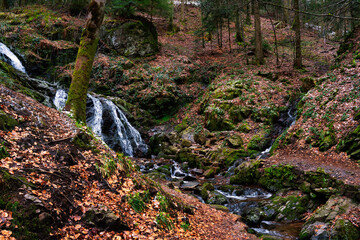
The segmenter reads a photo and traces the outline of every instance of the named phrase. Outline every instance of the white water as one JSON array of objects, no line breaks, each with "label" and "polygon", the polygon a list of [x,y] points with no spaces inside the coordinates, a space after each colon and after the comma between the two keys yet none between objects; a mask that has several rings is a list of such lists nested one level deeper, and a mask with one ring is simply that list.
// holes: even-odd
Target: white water
[{"label": "white water", "polygon": [[[87,95],[90,102],[87,107],[87,124],[93,131],[97,135],[107,144],[114,149],[121,148],[124,154],[130,156],[134,156],[138,152],[145,154],[147,151],[147,146],[142,139],[140,134],[128,121],[125,115],[112,101],[104,98],[98,98],[89,94]],[[53,100],[54,105],[59,109],[62,109],[65,105],[67,97],[66,91],[62,89],[58,89]]]},{"label": "white water", "polygon": [[89,94],[87,96],[90,98],[93,103],[94,107],[93,108],[93,113],[89,118],[87,122],[87,124],[91,127],[93,131],[97,136],[101,136],[102,134],[102,128],[101,130],[102,122],[102,105],[99,99],[95,98]]},{"label": "white water", "polygon": [[10,60],[10,62],[9,63],[16,69],[24,73],[26,73],[25,67],[23,66],[21,62],[17,57],[7,46],[0,42],[0,55],[4,55],[6,58]]},{"label": "white water", "polygon": [[55,106],[58,110],[62,110],[65,106],[66,101],[67,97],[67,95],[66,91],[62,89],[58,89],[56,92],[55,97],[53,101],[53,102]]},{"label": "white water", "polygon": [[229,194],[231,193],[224,192],[220,190],[214,190],[217,192],[221,194],[227,198],[229,199],[233,199],[243,201],[248,200],[253,198],[254,199],[267,199],[271,197],[272,195],[272,194],[265,192],[263,192],[253,191],[247,194],[246,193],[242,195],[238,196],[233,193]]},{"label": "white water", "polygon": [[[187,5],[200,6],[200,1],[192,0],[183,0],[185,1],[185,5]],[[182,1],[176,0],[174,1],[174,5],[178,6],[181,5]]]}]

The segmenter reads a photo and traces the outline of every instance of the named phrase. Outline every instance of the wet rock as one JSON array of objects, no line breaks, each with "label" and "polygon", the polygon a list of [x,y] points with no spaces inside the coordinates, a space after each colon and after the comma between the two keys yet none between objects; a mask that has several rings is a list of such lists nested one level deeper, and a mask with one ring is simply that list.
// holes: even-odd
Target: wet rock
[{"label": "wet rock", "polygon": [[88,225],[92,227],[96,227],[103,230],[107,229],[110,230],[117,231],[130,230],[129,226],[125,223],[123,222],[121,218],[115,215],[112,211],[108,210],[102,210],[94,208],[90,208],[85,214],[83,218]]},{"label": "wet rock", "polygon": [[214,191],[210,193],[209,198],[207,202],[207,203],[212,204],[223,205],[227,203],[228,203],[227,198],[223,195],[215,191]]},{"label": "wet rock", "polygon": [[197,178],[189,175],[187,176],[186,176],[182,179],[185,181],[195,181],[196,179]]},{"label": "wet rock", "polygon": [[261,208],[257,207],[248,207],[243,211],[242,215],[242,219],[248,224],[252,226],[255,226],[260,224],[264,217],[264,213]]},{"label": "wet rock", "polygon": [[191,173],[195,175],[202,175],[204,171],[205,170],[195,168],[193,169],[191,169],[190,172]]},{"label": "wet rock", "polygon": [[316,222],[314,223],[303,227],[299,235],[299,239],[304,239],[325,240],[329,239],[329,235],[327,231],[328,227],[329,228],[328,224],[326,224],[322,222]]},{"label": "wet rock", "polygon": [[203,175],[205,178],[212,178],[214,177],[216,172],[215,168],[210,168],[204,172]]},{"label": "wet rock", "polygon": [[350,198],[337,196],[331,196],[328,200],[323,206],[317,209],[313,215],[304,225],[300,233],[299,238],[302,239],[344,239],[358,239],[360,235],[359,231],[352,223],[347,220],[341,218],[337,219],[342,214],[350,211],[352,208],[356,207],[356,204],[352,202]]},{"label": "wet rock", "polygon": [[243,143],[243,141],[241,137],[242,136],[236,135],[232,135],[231,137],[227,139],[228,142],[231,147],[237,148],[242,147]]},{"label": "wet rock", "polygon": [[193,190],[198,186],[199,186],[200,183],[195,181],[190,181],[192,182],[185,182],[182,184],[181,184],[180,188],[184,189],[185,190]]}]

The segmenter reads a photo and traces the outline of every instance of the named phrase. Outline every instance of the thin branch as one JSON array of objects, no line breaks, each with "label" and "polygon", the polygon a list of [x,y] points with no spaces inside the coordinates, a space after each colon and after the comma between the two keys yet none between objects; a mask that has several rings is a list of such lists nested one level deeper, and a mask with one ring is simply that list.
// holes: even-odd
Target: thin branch
[{"label": "thin branch", "polygon": [[360,18],[348,17],[341,16],[335,15],[328,13],[330,14],[319,14],[307,12],[299,10],[299,11],[279,5],[269,2],[265,2],[263,1],[262,3],[273,6],[278,7],[289,10],[289,11],[298,12],[303,14],[315,16],[322,17],[329,17],[342,19],[351,20],[356,20],[360,21]]}]

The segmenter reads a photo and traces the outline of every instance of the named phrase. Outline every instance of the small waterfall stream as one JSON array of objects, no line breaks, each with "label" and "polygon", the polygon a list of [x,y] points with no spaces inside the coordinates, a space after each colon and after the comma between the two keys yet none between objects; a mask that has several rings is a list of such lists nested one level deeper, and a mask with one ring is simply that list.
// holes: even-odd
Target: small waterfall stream
[{"label": "small waterfall stream", "polygon": [[[147,154],[147,146],[142,139],[140,133],[130,124],[122,111],[110,100],[103,98],[98,98],[88,93],[87,110],[87,125],[92,128],[93,132],[101,138],[108,146],[117,151],[122,151],[126,156],[143,155]],[[65,105],[67,97],[68,96],[66,90],[62,89],[58,89],[53,102],[57,109],[63,109]]]},{"label": "small waterfall stream", "polygon": [[[148,149],[139,132],[131,125],[122,111],[110,100],[103,98],[98,98],[92,95],[88,94],[87,109],[87,124],[91,127],[95,134],[99,136],[108,146],[117,151],[121,151],[128,156],[142,156],[146,154]],[[43,80],[30,78],[27,74],[25,68],[17,57],[7,46],[0,42],[0,59],[4,61],[23,73],[27,80],[36,84],[35,90],[39,90],[48,99],[52,98],[52,102],[58,110],[62,110],[65,105],[67,97],[67,91],[49,83]],[[50,101],[48,105],[51,105]]]},{"label": "small waterfall stream", "polygon": [[21,62],[18,58],[7,46],[0,42],[0,60],[2,60],[11,65],[16,69],[24,73],[26,73],[25,67],[23,66]]}]

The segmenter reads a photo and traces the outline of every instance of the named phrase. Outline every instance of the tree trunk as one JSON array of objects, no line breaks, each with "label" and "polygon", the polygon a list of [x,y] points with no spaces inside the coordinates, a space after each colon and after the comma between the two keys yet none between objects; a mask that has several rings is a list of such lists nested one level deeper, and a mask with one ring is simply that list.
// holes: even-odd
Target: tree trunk
[{"label": "tree trunk", "polygon": [[236,37],[236,43],[240,43],[244,42],[243,36],[243,32],[242,25],[240,18],[240,8],[237,8],[235,11],[235,21]]},{"label": "tree trunk", "polygon": [[1,8],[5,10],[8,9],[9,9],[9,5],[8,0],[2,0],[1,7]]},{"label": "tree trunk", "polygon": [[104,16],[105,0],[91,0],[88,11],[89,11],[84,30],[81,37],[80,47],[77,56],[68,97],[65,108],[66,111],[71,111],[76,120],[86,123],[86,101],[91,72],[93,63],[97,48],[99,37],[99,32]]},{"label": "tree trunk", "polygon": [[245,22],[247,25],[251,25],[250,9],[250,8],[250,1],[246,3],[246,18]]},{"label": "tree trunk", "polygon": [[172,0],[170,1],[171,7],[170,5],[171,10],[170,8],[170,13],[169,22],[168,31],[173,32],[174,30],[174,0]]},{"label": "tree trunk", "polygon": [[289,8],[290,7],[288,3],[288,0],[282,0],[282,5],[284,8],[282,9],[283,13],[283,21],[288,24],[289,22],[289,13],[287,8]]},{"label": "tree trunk", "polygon": [[295,52],[294,67],[296,68],[300,68],[302,67],[302,63],[301,44],[301,40],[300,21],[299,4],[299,0],[294,0],[294,11],[295,9],[294,18],[294,23],[293,28],[295,32]]},{"label": "tree trunk", "polygon": [[255,60],[256,64],[263,64],[264,59],[262,46],[262,42],[261,27],[260,16],[259,1],[257,0],[253,0],[252,3],[254,11],[255,32]]}]

